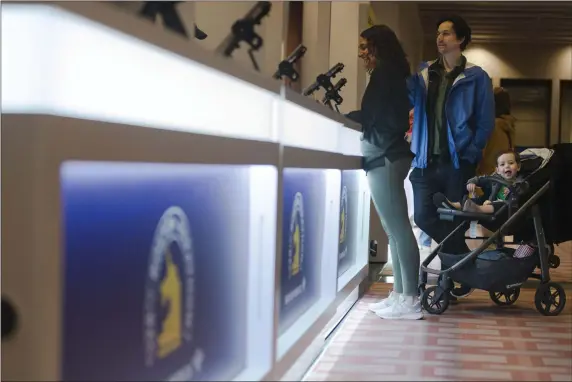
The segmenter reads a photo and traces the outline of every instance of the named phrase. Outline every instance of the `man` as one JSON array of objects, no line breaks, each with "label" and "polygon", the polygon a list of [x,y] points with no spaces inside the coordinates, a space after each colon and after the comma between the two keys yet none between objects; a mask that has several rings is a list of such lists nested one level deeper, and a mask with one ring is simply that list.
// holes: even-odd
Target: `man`
[{"label": "man", "polygon": [[[437,242],[441,242],[456,226],[452,223],[440,220],[433,202],[433,195],[438,192],[444,193],[451,200],[459,202],[466,191],[466,181],[475,175],[477,165],[481,159],[482,152],[494,127],[494,103],[492,82],[487,73],[480,67],[468,62],[462,53],[471,40],[471,29],[460,16],[453,15],[439,20],[436,43],[440,56],[436,61],[423,63],[420,72],[410,77],[408,81],[410,100],[414,109],[414,121],[411,149],[416,156],[412,164],[413,168],[410,177],[414,192],[414,219],[417,226]],[[469,251],[464,238],[466,232],[460,232],[443,246],[443,252],[456,253],[465,253]]]}]

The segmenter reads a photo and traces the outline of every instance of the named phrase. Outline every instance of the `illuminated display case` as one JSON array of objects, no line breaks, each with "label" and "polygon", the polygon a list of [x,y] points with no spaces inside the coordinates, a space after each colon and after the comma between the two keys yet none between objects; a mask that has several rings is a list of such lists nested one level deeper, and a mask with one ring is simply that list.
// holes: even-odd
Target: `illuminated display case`
[{"label": "illuminated display case", "polygon": [[259,293],[273,287],[273,278],[263,271],[273,266],[273,258],[262,255],[273,248],[276,194],[276,168],[272,166],[241,166],[71,161],[61,166],[61,192],[63,212],[63,261],[65,265],[64,287],[62,380],[167,380],[173,378],[173,370],[177,370],[177,378],[189,380],[230,380],[248,369],[249,350],[255,352],[254,360],[264,357],[260,345],[270,352],[272,314],[259,315],[261,308],[272,303],[271,294]]},{"label": "illuminated display case", "polygon": [[336,297],[336,274],[337,262],[335,256],[337,244],[336,235],[338,227],[337,217],[339,213],[339,197],[340,171],[333,169],[308,169],[284,168],[283,174],[282,246],[281,257],[279,319],[279,332],[277,358],[281,359],[291,347],[326,310]]},{"label": "illuminated display case", "polygon": [[309,341],[322,341],[326,322],[357,299],[355,292],[367,273],[367,245],[369,192],[361,166],[358,129],[338,114],[253,73],[243,72],[227,61],[212,57],[190,42],[149,27],[147,22],[95,3],[70,3],[3,6],[2,62],[3,156],[2,231],[3,297],[13,305],[20,323],[12,337],[3,342],[3,378],[26,380],[182,380],[257,380],[296,377],[290,372]]},{"label": "illuminated display case", "polygon": [[[3,12],[2,61],[3,73],[11,73],[2,77],[2,106],[11,113],[27,114],[41,112],[46,114],[149,127],[247,139],[276,140],[271,120],[275,101],[275,85],[247,72],[240,72],[240,79],[225,72],[236,73],[236,68],[196,47],[189,48],[190,43],[177,38],[171,39],[171,51],[161,47],[162,36],[145,21],[100,7],[91,13],[89,8],[80,4],[60,4],[75,11],[67,12],[49,5],[8,4]],[[142,37],[137,39],[128,33],[136,29]],[[223,106],[224,112],[217,112]]]},{"label": "illuminated display case", "polygon": [[[316,333],[316,323],[331,315],[350,290],[343,290],[345,286],[355,287],[350,281],[363,278],[363,273],[357,271],[357,253],[362,247],[366,251],[359,258],[363,269],[368,265],[362,261],[367,255],[367,241],[358,237],[362,219],[360,174],[365,174],[361,169],[361,159],[358,155],[360,134],[358,126],[346,127],[350,122],[338,114],[309,98],[285,88],[285,101],[279,105],[279,141],[283,146],[283,201],[281,262],[280,282],[279,325],[276,358],[279,363],[288,354],[296,354],[303,350],[296,347],[301,338],[317,334],[323,341],[322,335]],[[353,242],[348,253],[355,257],[350,263],[342,262],[342,267],[346,267],[344,286],[340,288],[338,277],[342,197],[344,185],[347,199],[357,203],[352,212],[353,220],[345,229],[351,229]],[[344,171],[353,176],[352,180],[341,182]],[[300,241],[302,250],[296,258],[296,249]],[[315,271],[316,264],[320,264],[320,272]],[[293,378],[294,374],[286,374],[286,378]],[[345,214],[349,212],[347,204]]]},{"label": "illuminated display case", "polygon": [[341,189],[339,222],[338,273],[338,278],[337,285],[338,291],[342,290],[347,284],[351,280],[368,264],[368,247],[369,227],[370,195],[366,177],[364,171],[360,170],[344,170],[341,174]]},{"label": "illuminated display case", "polygon": [[[277,158],[278,146],[274,143],[233,140],[237,153],[217,162],[215,155],[196,155],[201,149],[227,148],[222,138],[48,116],[4,115],[3,140],[15,144],[3,148],[4,159],[19,166],[12,172],[9,167],[2,173],[4,206],[2,213],[4,219],[2,244],[4,268],[20,276],[4,276],[3,294],[10,297],[21,317],[37,317],[42,319],[28,321],[5,346],[3,371],[32,379],[40,373],[56,380],[127,380],[184,378],[194,380],[261,379],[272,367],[274,315],[274,270],[276,239],[277,166],[271,162]],[[29,368],[24,365],[53,362],[53,369]],[[133,141],[138,140],[138,149],[129,149]],[[189,164],[203,160],[211,164]],[[35,280],[23,285],[22,280]]]}]

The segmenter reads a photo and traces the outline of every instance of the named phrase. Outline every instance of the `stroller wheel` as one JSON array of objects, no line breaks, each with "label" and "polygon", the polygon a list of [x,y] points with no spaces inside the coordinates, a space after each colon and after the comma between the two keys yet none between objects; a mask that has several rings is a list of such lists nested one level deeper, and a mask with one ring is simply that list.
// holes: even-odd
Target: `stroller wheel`
[{"label": "stroller wheel", "polygon": [[507,292],[489,292],[490,297],[493,302],[498,305],[503,306],[508,306],[514,304],[517,300],[520,294],[520,288],[516,288],[511,290]]},{"label": "stroller wheel", "polygon": [[449,305],[449,296],[448,291],[444,290],[438,286],[431,286],[425,290],[421,298],[421,302],[423,307],[428,313],[433,314],[439,315],[446,311]]},{"label": "stroller wheel", "polygon": [[555,255],[551,255],[548,257],[549,267],[552,268],[558,268],[560,264],[560,260],[559,256]]},{"label": "stroller wheel", "polygon": [[535,293],[535,306],[540,313],[546,316],[558,316],[564,308],[566,301],[566,297],[564,289],[559,284],[552,282],[540,284]]}]

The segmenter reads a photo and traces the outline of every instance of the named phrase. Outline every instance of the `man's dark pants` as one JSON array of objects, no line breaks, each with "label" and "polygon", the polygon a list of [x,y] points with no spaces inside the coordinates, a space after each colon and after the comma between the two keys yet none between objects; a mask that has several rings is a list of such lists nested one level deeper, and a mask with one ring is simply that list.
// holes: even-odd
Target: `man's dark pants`
[{"label": "man's dark pants", "polygon": [[[467,194],[466,184],[469,179],[475,176],[477,166],[465,161],[461,161],[459,169],[455,169],[452,163],[440,163],[436,162],[430,163],[426,169],[414,168],[409,177],[414,193],[414,219],[417,226],[434,240],[439,243],[455,229],[461,223],[456,223],[440,220],[437,211],[437,207],[433,202],[433,196],[439,192],[445,194],[450,201],[461,203],[463,196]],[[442,252],[454,254],[461,254],[469,252],[465,239],[465,231],[461,230],[444,244]]]}]

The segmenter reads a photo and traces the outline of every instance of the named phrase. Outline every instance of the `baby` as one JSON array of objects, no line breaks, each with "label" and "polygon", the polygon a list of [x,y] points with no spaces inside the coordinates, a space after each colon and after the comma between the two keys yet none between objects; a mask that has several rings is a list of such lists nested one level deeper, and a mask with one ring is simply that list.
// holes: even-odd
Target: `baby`
[{"label": "baby", "polygon": [[[440,207],[452,208],[469,212],[475,212],[489,214],[493,213],[502,206],[507,199],[510,193],[509,188],[499,183],[493,182],[489,185],[483,181],[483,177],[474,177],[467,182],[467,189],[471,195],[474,195],[477,187],[486,188],[483,190],[488,197],[482,204],[478,204],[483,198],[472,199],[467,197],[462,206],[460,202],[451,202],[442,194],[436,194],[434,198],[435,204]],[[511,184],[513,184],[520,180],[519,174],[521,163],[519,154],[512,150],[506,150],[499,153],[496,160],[497,165],[496,172],[492,177],[498,177]]]}]

